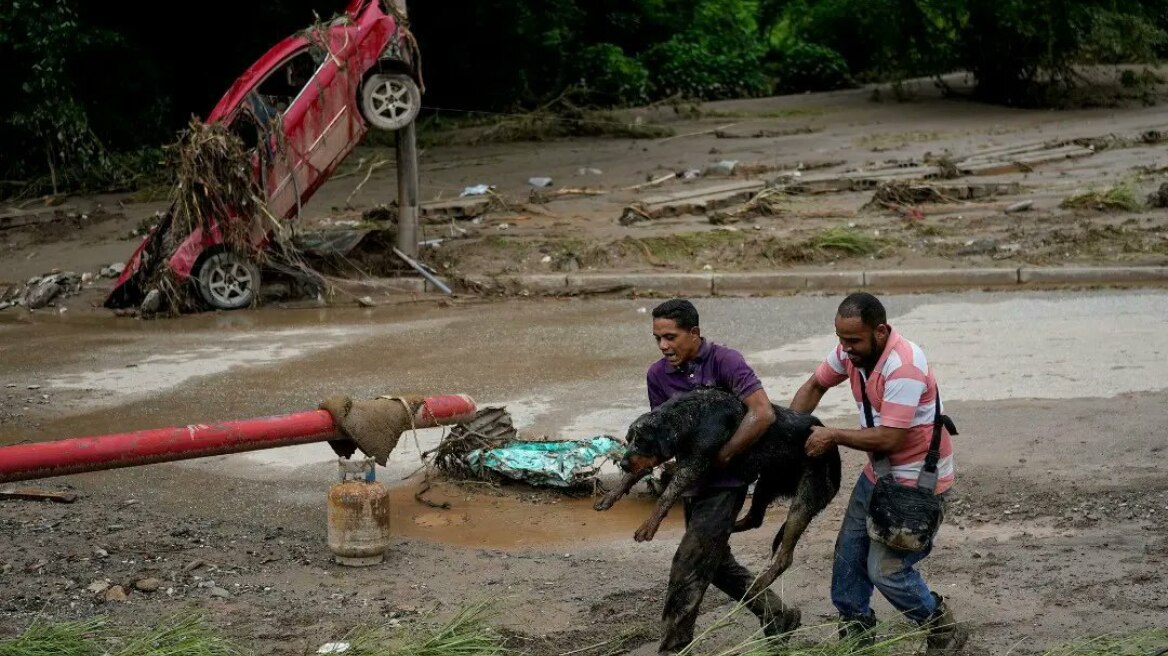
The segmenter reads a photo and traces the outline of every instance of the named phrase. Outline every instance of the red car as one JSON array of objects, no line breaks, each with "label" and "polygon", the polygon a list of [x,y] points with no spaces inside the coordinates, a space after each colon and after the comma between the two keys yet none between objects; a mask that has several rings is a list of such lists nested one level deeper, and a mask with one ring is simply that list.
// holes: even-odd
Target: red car
[{"label": "red car", "polygon": [[[266,195],[268,207],[276,218],[290,220],[361,141],[370,126],[395,131],[413,122],[421,106],[420,62],[413,36],[381,5],[385,0],[350,0],[343,15],[318,31],[307,31],[288,37],[271,48],[230,87],[206,119],[207,123],[222,122],[252,151],[253,175]],[[177,281],[193,284],[201,300],[215,309],[236,309],[251,305],[259,293],[260,271],[250,254],[227,248],[219,228],[224,221],[251,220],[255,217],[215,217],[210,231],[197,228],[169,252],[160,252],[169,221],[164,220],[148,234],[130,258],[104,305],[110,308],[137,306],[145,298],[151,272],[158,266],[168,266]],[[253,247],[259,251],[269,242],[269,236],[262,228],[252,231]],[[261,128],[277,116],[282,135]]]}]

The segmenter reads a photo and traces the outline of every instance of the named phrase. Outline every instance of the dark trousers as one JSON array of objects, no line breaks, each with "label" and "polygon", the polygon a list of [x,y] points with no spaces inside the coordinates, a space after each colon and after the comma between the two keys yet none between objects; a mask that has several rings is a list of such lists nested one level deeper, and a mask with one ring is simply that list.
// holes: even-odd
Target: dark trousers
[{"label": "dark trousers", "polygon": [[[683,498],[686,530],[673,559],[662,619],[664,631],[658,652],[675,653],[685,648],[693,639],[695,623],[704,594],[711,583],[736,601],[741,601],[756,577],[734,559],[729,544],[732,526],[744,504],[747,491],[746,487],[708,489],[696,496]],[[745,605],[757,616],[764,627],[784,611],[782,602],[774,592],[769,590]]]}]

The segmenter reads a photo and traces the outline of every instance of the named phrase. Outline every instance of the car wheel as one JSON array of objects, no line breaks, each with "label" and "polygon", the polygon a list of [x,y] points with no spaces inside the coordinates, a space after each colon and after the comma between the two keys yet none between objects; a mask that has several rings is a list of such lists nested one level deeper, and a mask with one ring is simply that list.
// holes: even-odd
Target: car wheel
[{"label": "car wheel", "polygon": [[367,122],[380,129],[387,130],[398,130],[412,122],[421,109],[421,93],[416,83],[408,75],[392,73],[378,73],[369,77],[362,87],[362,113]]},{"label": "car wheel", "polygon": [[206,259],[200,268],[197,277],[199,292],[205,302],[215,309],[228,310],[240,309],[251,305],[257,294],[260,283],[260,273],[257,265],[247,258],[232,252],[220,252]]}]

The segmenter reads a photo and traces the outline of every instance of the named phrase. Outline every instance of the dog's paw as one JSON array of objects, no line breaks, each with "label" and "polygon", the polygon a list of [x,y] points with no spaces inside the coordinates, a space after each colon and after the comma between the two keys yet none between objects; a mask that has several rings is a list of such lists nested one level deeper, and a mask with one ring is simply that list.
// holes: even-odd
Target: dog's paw
[{"label": "dog's paw", "polygon": [[651,541],[654,537],[658,529],[658,525],[651,520],[647,520],[634,534],[634,540],[637,542],[644,542]]},{"label": "dog's paw", "polygon": [[607,510],[611,508],[615,501],[616,500],[611,500],[606,497],[598,500],[594,503],[593,508],[596,511],[603,511]]}]

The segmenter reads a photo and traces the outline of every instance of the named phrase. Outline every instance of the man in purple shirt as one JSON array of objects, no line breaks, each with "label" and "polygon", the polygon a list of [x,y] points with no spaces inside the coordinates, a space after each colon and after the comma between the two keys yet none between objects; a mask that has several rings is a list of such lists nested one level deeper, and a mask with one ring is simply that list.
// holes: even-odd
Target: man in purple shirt
[{"label": "man in purple shirt", "polygon": [[648,368],[647,383],[649,403],[652,410],[673,396],[704,386],[716,387],[737,395],[747,405],[747,413],[734,433],[717,455],[710,474],[683,495],[686,530],[673,559],[663,615],[663,634],[659,647],[659,654],[676,654],[692,642],[695,622],[704,593],[711,583],[737,601],[743,601],[759,619],[765,635],[775,636],[797,628],[801,617],[797,608],[786,609],[777,595],[768,589],[760,598],[744,599],[755,577],[734,559],[729,544],[732,526],[744,504],[749,483],[727,474],[722,469],[737,455],[753,444],[775,420],[774,410],[760,380],[738,351],[701,338],[697,310],[689,300],[674,299],[657,306],[653,312],[653,334],[663,358]]}]

